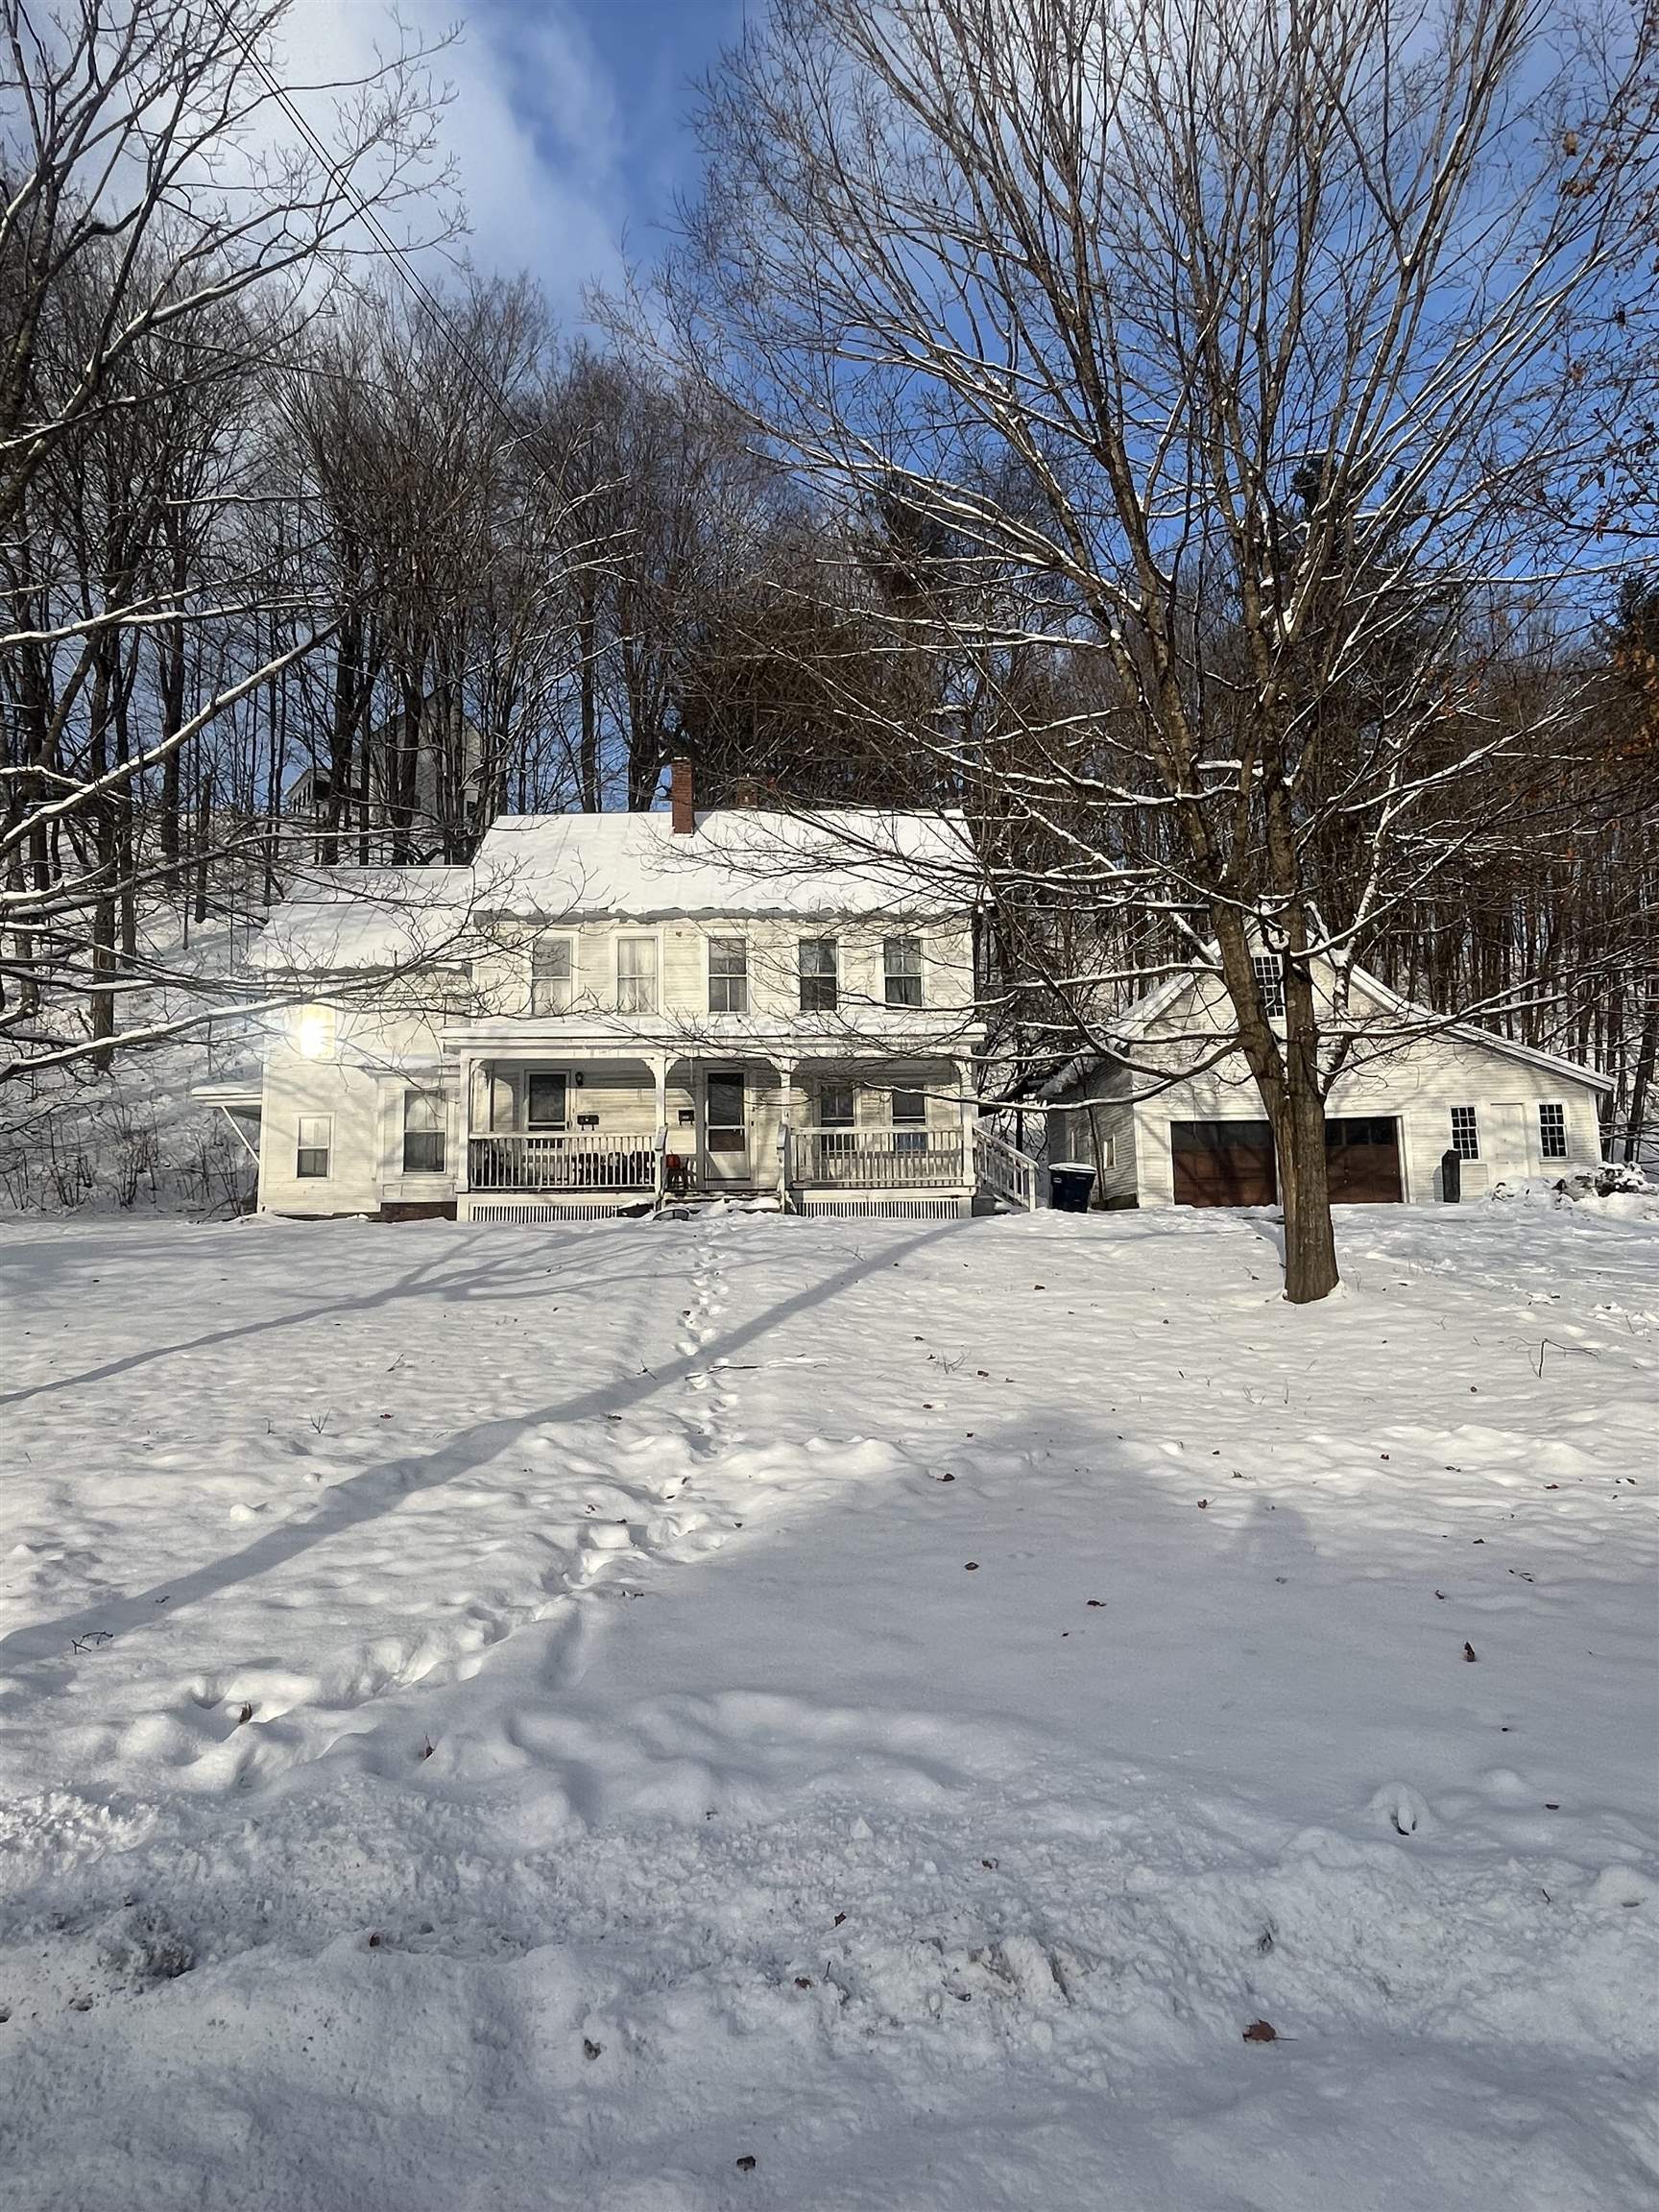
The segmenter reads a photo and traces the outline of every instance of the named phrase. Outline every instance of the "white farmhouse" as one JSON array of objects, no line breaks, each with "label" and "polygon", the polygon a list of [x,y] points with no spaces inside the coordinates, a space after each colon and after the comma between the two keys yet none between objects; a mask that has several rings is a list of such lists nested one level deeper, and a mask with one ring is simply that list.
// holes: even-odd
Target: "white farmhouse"
[{"label": "white farmhouse", "polygon": [[260,1120],[258,1206],[278,1214],[443,1215],[518,1222],[620,1213],[682,1194],[770,1195],[793,1211],[925,1218],[968,1213],[976,1197],[1034,1205],[1036,1165],[977,1125],[976,1078],[984,1040],[975,997],[971,850],[958,816],[858,809],[804,818],[754,808],[694,811],[688,764],[676,762],[671,811],[502,818],[489,830],[471,866],[326,870],[295,890],[261,933],[257,962],[292,1009],[273,1018],[258,1083],[206,1087],[202,1096]]},{"label": "white farmhouse", "polygon": [[[1315,964],[1314,996],[1344,1054],[1327,1106],[1327,1155],[1334,1201],[1421,1203],[1488,1194],[1498,1183],[1541,1177],[1552,1181],[1595,1171],[1601,1158],[1599,1103],[1613,1080],[1575,1064],[1404,1002],[1365,971],[1352,970],[1347,1014],[1336,1020],[1330,966]],[[1241,1053],[1214,1050],[1234,1027],[1230,1003],[1217,973],[1195,969],[1171,978],[1114,1028],[1121,1052],[1078,1059],[1048,1086],[1048,1160],[1094,1166],[1094,1202],[1108,1206],[1267,1206],[1278,1199],[1274,1149],[1258,1093]],[[1283,995],[1276,956],[1261,952],[1257,968],[1269,1009]]]}]

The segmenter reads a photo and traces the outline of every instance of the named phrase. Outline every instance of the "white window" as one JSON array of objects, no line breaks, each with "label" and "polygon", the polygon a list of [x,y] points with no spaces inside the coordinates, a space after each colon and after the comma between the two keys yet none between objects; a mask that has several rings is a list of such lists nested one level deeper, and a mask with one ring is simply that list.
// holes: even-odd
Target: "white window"
[{"label": "white window", "polygon": [[837,948],[834,939],[801,939],[798,951],[799,967],[800,1009],[804,1012],[831,1012],[836,1010],[838,999]]},{"label": "white window", "polygon": [[893,937],[884,940],[885,1003],[890,1007],[920,1007],[923,1003],[923,976],[921,941],[914,937]]},{"label": "white window", "polygon": [[566,1126],[568,1079],[565,1071],[537,1069],[529,1071],[525,1080],[525,1123],[528,1129],[563,1129]]},{"label": "white window", "polygon": [[818,1087],[819,1126],[828,1129],[851,1129],[854,1122],[854,1092],[851,1082],[832,1081],[820,1083]]},{"label": "white window", "polygon": [[711,1013],[745,1015],[750,1011],[747,942],[739,937],[719,937],[709,940],[709,1008]]},{"label": "white window", "polygon": [[330,1061],[335,1058],[337,1028],[335,1008],[313,1003],[298,1009],[293,1019],[292,1030],[296,1051],[308,1060]]},{"label": "white window", "polygon": [[331,1116],[300,1116],[297,1124],[296,1175],[298,1179],[327,1179],[331,1171]]},{"label": "white window", "polygon": [[1105,1170],[1114,1170],[1117,1166],[1117,1135],[1108,1135],[1102,1142],[1102,1166]]},{"label": "white window", "polygon": [[1259,953],[1253,957],[1253,967],[1262,1004],[1263,1013],[1270,1019],[1283,1018],[1286,1012],[1282,957],[1273,953]]},{"label": "white window", "polygon": [[402,1167],[404,1175],[444,1174],[445,1164],[446,1109],[441,1094],[411,1089],[404,1093]]},{"label": "white window", "polygon": [[658,1004],[658,946],[655,937],[633,936],[617,938],[617,1008],[626,1014],[655,1014]]},{"label": "white window", "polygon": [[1473,1106],[1453,1106],[1451,1110],[1452,1147],[1460,1159],[1477,1160],[1480,1157],[1477,1111]]},{"label": "white window", "polygon": [[1541,1103],[1539,1107],[1540,1143],[1541,1157],[1548,1160],[1568,1158],[1568,1142],[1565,1105],[1560,1103]]},{"label": "white window", "polygon": [[570,1010],[574,992],[574,941],[569,935],[549,935],[539,937],[532,950],[531,1012],[533,1016],[557,1015]]},{"label": "white window", "polygon": [[897,1155],[911,1155],[925,1153],[926,1149],[926,1096],[923,1091],[895,1089],[891,1094],[891,1115],[894,1127],[894,1148]]}]

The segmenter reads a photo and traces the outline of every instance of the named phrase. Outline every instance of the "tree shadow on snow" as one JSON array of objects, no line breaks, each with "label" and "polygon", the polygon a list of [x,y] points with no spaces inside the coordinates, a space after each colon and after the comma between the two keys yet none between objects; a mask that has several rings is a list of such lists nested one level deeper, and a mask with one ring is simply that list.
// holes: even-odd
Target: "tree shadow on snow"
[{"label": "tree shadow on snow", "polygon": [[[435,1488],[481,1466],[523,1434],[548,1425],[572,1425],[634,1408],[669,1387],[726,1359],[783,1323],[834,1298],[878,1269],[885,1269],[969,1225],[950,1221],[893,1245],[883,1244],[710,1341],[656,1367],[506,1416],[474,1424],[427,1454],[400,1455],[378,1462],[325,1490],[314,1514],[268,1530],[245,1549],[121,1599],[103,1599],[91,1608],[15,1630],[0,1641],[0,1664],[61,1657],[65,1642],[103,1631],[118,1633],[156,1619],[156,1608],[165,1600],[169,1619],[192,1604],[283,1566],[317,1545],[381,1516],[409,1495]],[[191,1350],[320,1314],[365,1310],[408,1295],[433,1274],[435,1262],[419,1265],[384,1290],[284,1317],[279,1324],[256,1323],[220,1332],[173,1350]],[[95,1374],[121,1372],[156,1353],[112,1363]],[[460,1281],[490,1277],[486,1266]],[[661,1253],[651,1274],[661,1274]]]}]

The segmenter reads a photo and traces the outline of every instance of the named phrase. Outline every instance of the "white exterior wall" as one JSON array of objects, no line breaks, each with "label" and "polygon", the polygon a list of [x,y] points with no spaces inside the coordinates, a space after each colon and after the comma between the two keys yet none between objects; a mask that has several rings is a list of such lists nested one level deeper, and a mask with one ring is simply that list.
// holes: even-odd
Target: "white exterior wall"
[{"label": "white exterior wall", "polygon": [[693,1023],[709,1016],[709,943],[713,938],[742,938],[749,949],[750,1016],[757,1022],[786,1023],[799,1015],[799,942],[805,937],[831,937],[837,942],[840,1007],[853,1026],[862,1012],[885,1006],[883,942],[887,936],[917,936],[922,942],[924,1007],[968,1018],[974,1008],[972,941],[969,926],[929,928],[866,918],[787,922],[740,917],[630,924],[594,919],[500,925],[501,949],[474,962],[473,982],[491,1011],[511,1018],[529,1016],[532,947],[542,936],[568,936],[573,948],[572,1019],[617,1012],[617,939],[648,936],[658,944],[659,1012]]},{"label": "white exterior wall", "polygon": [[[262,1211],[309,1215],[376,1211],[385,1199],[446,1199],[453,1188],[446,1178],[401,1178],[403,1094],[407,1088],[441,1088],[439,1027],[444,1017],[435,1010],[405,1013],[361,1007],[337,1011],[332,1046],[326,1057],[308,1057],[297,1048],[298,1015],[273,1032],[265,1057],[258,1202]],[[331,1117],[330,1172],[325,1178],[300,1178],[296,1171],[300,1116]],[[450,1098],[450,1158],[459,1127],[458,1101]],[[407,1179],[408,1190],[389,1187]]]},{"label": "white exterior wall", "polygon": [[[1481,1158],[1462,1161],[1461,1189],[1464,1198],[1483,1196],[1500,1181],[1542,1177],[1552,1179],[1595,1169],[1601,1152],[1596,1086],[1575,1075],[1558,1072],[1446,1030],[1408,1043],[1357,1048],[1354,1064],[1336,1080],[1327,1110],[1329,1118],[1392,1117],[1401,1123],[1401,1165],[1406,1203],[1430,1203],[1440,1199],[1440,1161],[1452,1142],[1451,1108],[1473,1105],[1477,1112]],[[1174,1120],[1264,1119],[1263,1109],[1241,1055],[1234,1053],[1199,1077],[1178,1083],[1134,1105],[1134,1139],[1139,1202],[1144,1206],[1174,1204],[1170,1125]],[[1196,986],[1165,1016],[1169,1028],[1189,1040],[1203,1026],[1224,1026],[1213,996],[1208,1005]],[[1568,1156],[1548,1162],[1542,1156],[1538,1107],[1554,1102],[1565,1107]],[[1192,1046],[1162,1047],[1148,1043],[1144,1057],[1176,1067]]]},{"label": "white exterior wall", "polygon": [[1080,1080],[1070,1094],[1072,1101],[1063,1113],[1051,1113],[1048,1118],[1047,1163],[1072,1162],[1095,1168],[1093,1203],[1104,1206],[1133,1205],[1137,1194],[1136,1118],[1129,1100],[1131,1078],[1121,1066],[1104,1066]]},{"label": "white exterior wall", "polygon": [[[273,1031],[265,1060],[259,1204],[266,1211],[310,1216],[378,1211],[383,1204],[445,1204],[455,1196],[465,1123],[457,1080],[443,1076],[441,1031],[485,1007],[514,1022],[515,1034],[490,1056],[507,1067],[525,1060],[570,1075],[569,1115],[597,1114],[599,1134],[655,1134],[656,1089],[643,1054],[667,1048],[671,1055],[666,1101],[668,1149],[700,1155],[708,1071],[743,1066],[749,1085],[751,1179],[763,1189],[776,1185],[785,1099],[776,1066],[744,1038],[705,1036],[687,1056],[659,1037],[599,1054],[577,1037],[586,1016],[616,1013],[615,947],[618,936],[651,935],[659,944],[659,1013],[664,1022],[708,1029],[708,944],[713,936],[742,936],[750,947],[750,1022],[787,1031],[799,1013],[798,941],[805,934],[837,938],[841,998],[850,1030],[856,1031],[861,1010],[884,1005],[883,924],[757,924],[751,919],[639,926],[589,923],[574,926],[574,999],[568,1015],[530,1018],[531,947],[541,926],[515,925],[516,943],[474,961],[470,986],[427,977],[418,987],[429,1003],[339,1009],[327,1056],[307,1058],[298,1047],[299,1013]],[[961,1124],[957,1067],[934,1055],[826,1058],[820,1022],[816,1056],[799,1061],[788,1100],[790,1120],[800,1128],[815,1121],[820,1079],[851,1081],[860,1127],[886,1123],[892,1088],[923,1088],[932,1127]],[[894,923],[891,933],[923,937],[924,1014],[937,1009],[947,1038],[974,1009],[970,931],[917,931]],[[408,1089],[447,1090],[448,1119],[445,1174],[407,1177],[402,1171],[403,1096]],[[322,1178],[298,1176],[299,1118],[322,1115],[331,1123],[329,1173]],[[475,1098],[472,1133],[487,1134],[490,1116]]]}]

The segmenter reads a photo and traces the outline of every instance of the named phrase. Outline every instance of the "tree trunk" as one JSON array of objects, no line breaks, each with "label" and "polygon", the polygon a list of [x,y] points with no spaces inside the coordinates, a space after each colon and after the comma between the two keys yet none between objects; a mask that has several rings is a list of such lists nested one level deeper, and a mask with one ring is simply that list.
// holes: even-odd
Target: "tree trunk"
[{"label": "tree trunk", "polygon": [[200,926],[207,920],[207,909],[214,783],[213,770],[210,763],[204,771],[200,788],[197,820],[197,843],[195,893],[195,920]]},{"label": "tree trunk", "polygon": [[[1637,1164],[1641,1159],[1643,1131],[1648,1094],[1652,1085],[1659,1049],[1659,997],[1645,1016],[1632,1081],[1628,1112],[1623,1137],[1623,1157],[1626,1164]],[[1655,978],[1655,987],[1659,989],[1659,978]]]},{"label": "tree trunk", "polygon": [[1336,1287],[1339,1280],[1330,1199],[1323,1099],[1303,1083],[1287,1084],[1278,1116],[1272,1118],[1285,1221],[1285,1293],[1288,1303],[1316,1303]]}]

